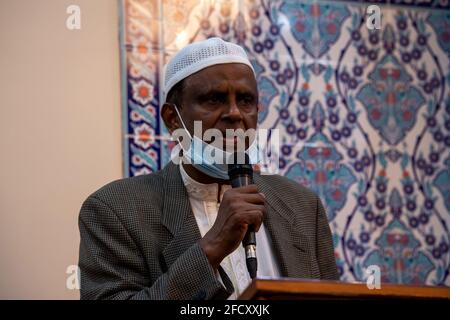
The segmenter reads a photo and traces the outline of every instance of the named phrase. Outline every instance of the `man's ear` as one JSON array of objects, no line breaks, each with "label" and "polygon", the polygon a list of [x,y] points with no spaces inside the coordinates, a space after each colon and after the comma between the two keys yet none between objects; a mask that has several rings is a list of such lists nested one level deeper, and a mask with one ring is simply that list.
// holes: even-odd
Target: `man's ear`
[{"label": "man's ear", "polygon": [[178,116],[175,110],[173,105],[168,103],[165,103],[162,108],[161,112],[161,116],[164,122],[170,133],[179,128],[180,128],[180,124]]}]

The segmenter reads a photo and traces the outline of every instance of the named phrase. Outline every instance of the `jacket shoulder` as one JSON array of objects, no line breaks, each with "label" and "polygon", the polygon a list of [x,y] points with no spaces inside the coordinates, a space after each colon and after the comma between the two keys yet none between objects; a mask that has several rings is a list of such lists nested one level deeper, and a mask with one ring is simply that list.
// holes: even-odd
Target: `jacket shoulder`
[{"label": "jacket shoulder", "polygon": [[130,203],[139,203],[139,201],[143,201],[151,199],[153,203],[157,203],[162,200],[163,187],[163,178],[160,171],[154,173],[138,176],[120,179],[110,182],[91,194],[87,199],[88,200],[93,198],[102,202],[112,208],[123,207]]}]

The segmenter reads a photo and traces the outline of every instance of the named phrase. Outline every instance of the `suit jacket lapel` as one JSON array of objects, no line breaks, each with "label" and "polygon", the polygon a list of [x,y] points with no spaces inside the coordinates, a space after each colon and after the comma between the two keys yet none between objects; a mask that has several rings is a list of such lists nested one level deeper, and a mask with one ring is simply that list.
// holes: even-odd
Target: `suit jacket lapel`
[{"label": "suit jacket lapel", "polygon": [[267,214],[265,218],[264,223],[270,234],[274,249],[275,254],[279,263],[281,270],[282,276],[296,278],[309,278],[313,277],[310,264],[310,253],[307,247],[308,245],[306,237],[298,230],[294,213],[290,207],[277,195],[267,182],[259,175],[255,173],[254,178],[255,182],[258,186],[259,191],[263,193],[266,197],[267,207]]},{"label": "suit jacket lapel", "polygon": [[166,265],[169,266],[185,251],[201,238],[201,235],[191,208],[187,192],[185,188],[177,165],[170,163],[163,169],[164,188],[163,193],[164,198],[162,216],[162,223],[172,235],[173,238],[163,251],[163,255]]}]

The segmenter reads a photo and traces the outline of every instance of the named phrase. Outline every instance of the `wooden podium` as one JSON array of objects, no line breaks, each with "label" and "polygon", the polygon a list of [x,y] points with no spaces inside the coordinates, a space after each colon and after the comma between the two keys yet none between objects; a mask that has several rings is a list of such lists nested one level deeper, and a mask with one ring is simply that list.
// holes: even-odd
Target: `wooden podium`
[{"label": "wooden podium", "polygon": [[349,283],[333,281],[327,281],[279,278],[271,280],[259,279],[255,279],[241,295],[238,299],[245,300],[309,300],[313,299],[334,300],[355,300],[394,299],[450,300],[450,287],[417,286],[386,284],[381,283],[381,289],[369,289],[365,283]]}]

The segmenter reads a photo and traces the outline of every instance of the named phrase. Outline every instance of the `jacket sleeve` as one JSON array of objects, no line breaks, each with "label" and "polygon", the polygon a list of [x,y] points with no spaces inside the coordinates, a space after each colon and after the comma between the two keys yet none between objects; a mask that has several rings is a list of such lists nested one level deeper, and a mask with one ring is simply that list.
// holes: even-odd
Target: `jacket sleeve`
[{"label": "jacket sleeve", "polygon": [[339,275],[338,275],[336,262],[334,254],[334,250],[331,231],[328,222],[327,216],[325,210],[319,197],[317,197],[317,218],[316,247],[316,251],[318,263],[320,271],[321,279],[332,280],[339,280]]},{"label": "jacket sleeve", "polygon": [[[227,277],[223,278],[225,287],[219,282],[214,271],[200,246],[196,243],[178,257],[176,261],[168,268],[167,272],[152,278],[148,271],[146,262],[135,242],[114,211],[106,203],[94,196],[90,196],[84,203],[81,209],[79,217],[80,240],[79,263],[81,278],[80,299],[184,299],[225,299],[234,291],[230,281]],[[155,259],[159,258],[155,253]]]}]

